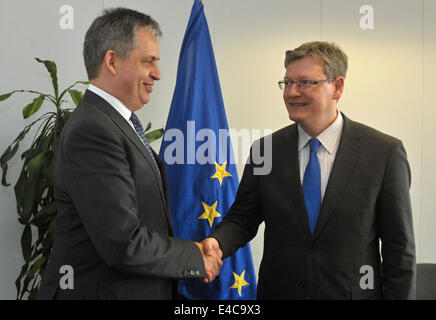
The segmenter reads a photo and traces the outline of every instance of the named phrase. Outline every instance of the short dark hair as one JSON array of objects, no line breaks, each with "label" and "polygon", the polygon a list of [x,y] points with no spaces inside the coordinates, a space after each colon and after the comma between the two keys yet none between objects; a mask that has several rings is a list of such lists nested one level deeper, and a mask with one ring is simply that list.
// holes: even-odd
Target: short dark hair
[{"label": "short dark hair", "polygon": [[127,57],[131,50],[136,47],[136,36],[138,28],[146,28],[150,30],[156,38],[162,34],[158,23],[148,15],[139,12],[131,9],[123,8],[113,8],[104,10],[102,15],[96,18],[86,32],[83,50],[84,61],[87,73],[90,80],[98,76],[100,66],[103,60],[104,56],[108,50],[113,50],[122,58]]}]

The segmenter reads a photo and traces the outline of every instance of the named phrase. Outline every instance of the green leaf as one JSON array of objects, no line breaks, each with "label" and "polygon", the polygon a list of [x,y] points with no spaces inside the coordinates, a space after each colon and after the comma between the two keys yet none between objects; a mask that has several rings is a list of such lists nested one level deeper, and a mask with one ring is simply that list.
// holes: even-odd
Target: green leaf
[{"label": "green leaf", "polygon": [[39,110],[46,96],[42,95],[33,100],[32,102],[24,107],[22,112],[24,119],[28,118],[29,117]]},{"label": "green leaf", "polygon": [[[71,116],[71,111],[65,109],[64,108],[63,113],[60,119],[58,119],[60,123],[59,127],[60,131],[61,131],[63,127],[66,123],[69,118],[70,114]],[[56,137],[60,137],[60,133],[59,135]]]},{"label": "green leaf", "polygon": [[37,296],[39,289],[40,288],[36,287],[32,289],[29,294],[28,299],[29,300],[36,300],[37,298]]},{"label": "green leaf", "polygon": [[59,98],[60,101],[66,93],[68,91],[72,88],[78,84],[88,85],[90,83],[87,81],[76,81],[75,83],[70,86],[62,92]]},{"label": "green leaf", "polygon": [[21,156],[22,159],[31,159],[37,156],[40,152],[37,150],[33,149],[29,149],[24,152],[23,153]]},{"label": "green leaf", "polygon": [[17,92],[17,90],[15,90],[11,92],[6,94],[0,95],[0,101],[3,101],[9,98],[13,93]]},{"label": "green leaf", "polygon": [[43,63],[50,74],[52,81],[53,86],[56,99],[57,99],[59,94],[58,92],[58,88],[57,69],[56,65],[53,61],[47,60],[42,60],[38,58],[35,58],[38,62]]},{"label": "green leaf", "polygon": [[44,160],[45,152],[42,152],[37,155],[37,156],[30,160],[26,167],[29,172],[31,171],[35,171],[40,168]]},{"label": "green leaf", "polygon": [[16,143],[14,147],[14,149],[13,147],[9,154],[7,154],[3,159],[3,157],[2,155],[1,161],[9,162],[10,158],[11,160],[12,158],[16,153],[18,149],[19,145],[19,143]]},{"label": "green leaf", "polygon": [[43,256],[41,256],[41,257],[37,259],[30,269],[28,273],[28,276],[29,278],[33,278],[35,274],[40,268],[42,264],[46,261],[46,258]]},{"label": "green leaf", "polygon": [[6,181],[6,175],[8,170],[8,166],[7,163],[16,153],[18,149],[19,143],[15,143],[15,145],[12,149],[12,144],[8,147],[1,157],[0,160],[0,168],[1,166],[3,172],[2,175],[2,185],[7,186],[11,185]]},{"label": "green leaf", "polygon": [[50,158],[46,160],[46,165],[48,172],[46,175],[47,180],[50,185],[53,186],[55,166],[57,151],[58,150],[59,138],[60,137],[56,136],[55,137],[52,148],[51,156]]},{"label": "green leaf", "polygon": [[[52,151],[48,149],[45,153],[44,160],[41,167],[41,172],[43,176],[46,180],[46,184],[49,186],[54,184],[52,179],[53,175],[52,169],[54,168],[53,164],[54,162],[53,160],[54,156]],[[49,148],[53,148],[52,144]]]},{"label": "green leaf", "polygon": [[157,129],[153,131],[146,134],[147,141],[150,143],[162,137],[164,133],[164,129],[162,127],[161,129]]},{"label": "green leaf", "polygon": [[47,206],[41,209],[30,222],[32,224],[37,226],[42,223],[43,223],[49,218],[54,218],[57,211],[57,207],[56,202],[52,202]]},{"label": "green leaf", "polygon": [[8,147],[0,158],[0,161],[3,165],[3,163],[7,163],[16,153],[18,149],[18,143],[15,143],[14,147],[12,149],[12,145],[14,144],[9,145]]},{"label": "green leaf", "polygon": [[27,263],[31,256],[31,252],[32,234],[30,225],[26,225],[22,234],[21,241],[21,242],[23,257]]},{"label": "green leaf", "polygon": [[24,278],[23,289],[20,299],[23,299],[25,293],[30,291],[29,288],[29,283],[33,280],[32,276],[31,278],[27,272],[25,279]]},{"label": "green leaf", "polygon": [[22,224],[27,224],[21,219],[23,212],[23,204],[25,196],[25,188],[28,181],[28,179],[25,171],[23,167],[18,180],[14,187],[15,194],[16,198],[17,209],[17,213],[19,217],[19,222]]},{"label": "green leaf", "polygon": [[83,96],[83,93],[81,91],[75,90],[68,90],[69,93],[72,99],[76,106],[78,105]]},{"label": "green leaf", "polygon": [[16,143],[12,151],[11,148],[12,144],[8,147],[0,159],[0,165],[3,171],[2,176],[2,185],[7,186],[11,185],[6,181],[6,176],[8,168],[7,163],[15,154],[16,150],[18,150],[19,145],[19,141],[21,141],[29,131],[33,125],[40,121],[42,117],[41,117],[29,125],[25,127],[25,129],[21,132],[20,133],[14,141],[13,143]]},{"label": "green leaf", "polygon": [[[52,233],[48,231],[46,234],[45,238],[42,241],[42,253],[48,256],[50,255],[52,247],[53,239]],[[51,220],[54,221],[55,221],[55,219]]]},{"label": "green leaf", "polygon": [[6,179],[6,175],[8,170],[8,165],[6,163],[2,163],[1,165],[2,171],[2,182],[1,180],[2,185],[6,187],[10,186],[10,182],[9,184]]},{"label": "green leaf", "polygon": [[15,282],[15,283],[17,290],[17,299],[19,298],[21,290],[21,281],[23,277],[27,274],[28,266],[27,262],[26,264],[23,265],[20,273]]},{"label": "green leaf", "polygon": [[40,173],[39,170],[35,171],[28,171],[27,173],[24,166],[20,177],[15,186],[15,190],[17,206],[18,213],[20,217],[19,220],[22,224],[29,224],[29,218],[36,204],[35,200],[37,195],[39,178]]},{"label": "green leaf", "polygon": [[152,125],[151,122],[148,122],[146,128],[145,127],[144,132],[146,132],[150,130]]}]

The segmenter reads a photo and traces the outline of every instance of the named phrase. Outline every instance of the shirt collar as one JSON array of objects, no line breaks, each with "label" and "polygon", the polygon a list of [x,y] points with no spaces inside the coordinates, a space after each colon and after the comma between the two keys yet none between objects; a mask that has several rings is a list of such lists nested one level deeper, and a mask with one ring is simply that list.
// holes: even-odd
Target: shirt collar
[{"label": "shirt collar", "polygon": [[299,123],[298,125],[298,151],[301,151],[307,144],[312,137],[305,132],[300,125]]},{"label": "shirt collar", "polygon": [[132,113],[122,102],[110,94],[103,90],[90,83],[88,89],[98,95],[106,101],[115,109],[120,113],[122,117],[126,119],[126,121],[129,121]]},{"label": "shirt collar", "polygon": [[[338,111],[338,114],[334,122],[326,129],[320,134],[316,137],[320,142],[323,147],[330,153],[334,152],[335,148],[338,144],[342,130],[343,124],[343,118],[341,112]],[[298,123],[298,151],[301,151],[307,144],[312,137],[306,133],[302,127]]]}]

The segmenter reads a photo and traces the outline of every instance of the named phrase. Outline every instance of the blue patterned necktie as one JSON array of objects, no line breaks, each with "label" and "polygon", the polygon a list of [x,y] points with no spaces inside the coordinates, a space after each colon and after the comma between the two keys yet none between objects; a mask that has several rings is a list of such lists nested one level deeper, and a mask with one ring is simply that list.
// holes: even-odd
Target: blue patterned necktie
[{"label": "blue patterned necktie", "polygon": [[160,176],[160,171],[150,146],[146,138],[143,127],[140,121],[136,115],[132,112],[130,119],[132,122],[136,131],[138,134],[147,150],[155,165]]},{"label": "blue patterned necktie", "polygon": [[310,145],[310,157],[305,171],[303,183],[303,190],[309,222],[310,230],[312,235],[313,235],[319,214],[321,205],[321,173],[319,161],[317,156],[317,152],[320,145],[319,139],[313,138],[309,141]]}]

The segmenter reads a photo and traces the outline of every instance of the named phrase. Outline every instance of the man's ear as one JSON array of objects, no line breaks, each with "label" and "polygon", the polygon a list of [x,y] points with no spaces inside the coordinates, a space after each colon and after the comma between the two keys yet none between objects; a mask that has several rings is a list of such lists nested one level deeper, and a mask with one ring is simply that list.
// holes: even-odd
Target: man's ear
[{"label": "man's ear", "polygon": [[333,79],[334,90],[333,99],[338,100],[342,95],[344,87],[344,80],[345,80],[343,76],[338,76],[334,81]]},{"label": "man's ear", "polygon": [[105,53],[103,61],[103,65],[102,67],[106,69],[110,74],[115,75],[117,70],[116,69],[116,65],[118,58],[118,57],[115,51],[113,50],[109,50]]}]

